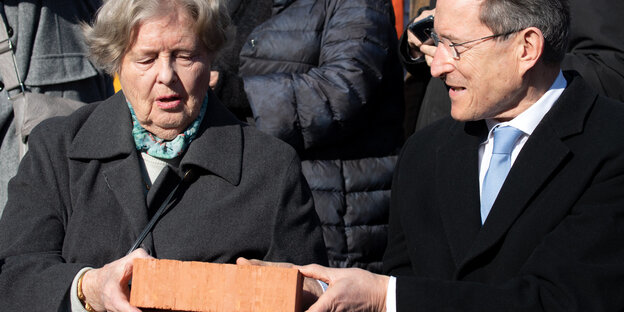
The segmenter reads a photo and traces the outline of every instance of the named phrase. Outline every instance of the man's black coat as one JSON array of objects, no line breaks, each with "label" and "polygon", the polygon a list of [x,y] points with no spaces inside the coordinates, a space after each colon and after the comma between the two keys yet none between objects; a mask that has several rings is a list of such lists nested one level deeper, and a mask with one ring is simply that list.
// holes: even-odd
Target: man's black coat
[{"label": "man's black coat", "polygon": [[399,311],[619,311],[624,309],[624,174],[624,104],[597,95],[578,76],[566,74],[569,86],[529,138],[516,160],[485,223],[481,226],[479,207],[478,147],[488,133],[484,121],[463,123],[445,119],[413,135],[404,148],[395,172],[393,184],[389,231],[389,245],[384,258],[385,273],[397,276],[397,299]]}]

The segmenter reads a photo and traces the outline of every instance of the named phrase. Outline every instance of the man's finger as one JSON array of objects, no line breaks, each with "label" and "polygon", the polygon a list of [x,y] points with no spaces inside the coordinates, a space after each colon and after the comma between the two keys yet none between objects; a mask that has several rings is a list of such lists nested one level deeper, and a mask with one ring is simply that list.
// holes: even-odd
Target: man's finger
[{"label": "man's finger", "polygon": [[420,51],[425,55],[433,57],[435,54],[437,47],[433,45],[428,44],[424,44],[420,46]]},{"label": "man's finger", "polygon": [[323,296],[319,297],[319,299],[305,312],[322,312],[331,311],[331,304],[332,300],[328,295],[330,294],[325,293]]},{"label": "man's finger", "polygon": [[431,64],[433,60],[433,57],[426,55],[425,54],[425,59],[428,66],[431,67]]},{"label": "man's finger", "polygon": [[312,265],[298,266],[296,267],[304,276],[323,281],[328,284],[330,284],[331,279],[330,275],[331,269],[315,264],[310,264]]}]

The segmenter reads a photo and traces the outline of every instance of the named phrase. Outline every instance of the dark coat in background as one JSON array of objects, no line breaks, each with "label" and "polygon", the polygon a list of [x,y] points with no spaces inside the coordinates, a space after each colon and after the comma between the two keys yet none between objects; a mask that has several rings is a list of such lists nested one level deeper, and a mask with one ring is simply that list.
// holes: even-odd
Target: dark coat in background
[{"label": "dark coat in background", "polygon": [[446,118],[414,134],[407,142],[398,162],[393,187],[388,246],[384,261],[385,272],[397,277],[397,311],[413,311],[415,307],[425,311],[623,311],[624,301],[624,213],[624,104],[599,96],[579,76],[567,75],[568,87],[530,136],[513,165],[483,226],[480,216],[478,149],[489,131],[484,121],[463,123]]},{"label": "dark coat in background", "polygon": [[155,181],[147,194],[140,160],[131,134],[132,122],[124,96],[120,93],[103,102],[86,106],[68,117],[51,119],[38,126],[31,135],[30,150],[23,160],[17,175],[9,184],[9,197],[4,217],[0,221],[0,306],[5,311],[59,311],[67,302],[69,290],[76,273],[83,267],[99,267],[124,256],[152,215],[179,180],[180,172],[191,168],[200,176],[188,188],[173,207],[163,215],[142,246],[156,258],[232,263],[240,256],[252,258],[299,263],[327,263],[322,235],[309,190],[300,171],[300,162],[294,150],[282,142],[242,124],[211,95],[205,117],[197,136],[181,159],[180,168],[172,169],[168,165]]},{"label": "dark coat in background", "polygon": [[397,42],[390,1],[364,0],[299,0],[295,1],[279,1],[274,8],[278,13],[255,29],[249,37],[240,54],[240,72],[257,128],[281,139],[295,147],[303,161],[303,171],[312,189],[316,208],[322,223],[330,264],[335,267],[354,266],[379,271],[386,242],[387,219],[392,171],[396,160],[396,153],[402,142],[402,118],[403,114],[402,71],[396,52]]},{"label": "dark coat in background", "polygon": [[[113,94],[112,79],[94,67],[88,58],[87,48],[79,22],[90,22],[103,0],[49,0],[27,1],[5,0],[0,3],[0,12],[8,26],[13,30],[10,39],[13,44],[19,75],[28,91],[68,98],[89,103],[102,100]],[[0,217],[6,201],[8,180],[16,174],[19,163],[18,142],[13,117],[12,105],[5,90],[0,87]]]},{"label": "dark coat in background", "polygon": [[600,94],[624,102],[624,30],[624,21],[622,17],[624,13],[624,1],[600,0],[569,0],[571,18],[569,48],[562,64],[563,70],[575,70]]},{"label": "dark coat in background", "polygon": [[219,78],[214,89],[215,93],[224,105],[242,121],[249,121],[252,117],[251,109],[248,102],[244,91],[242,79],[238,76],[239,68],[239,54],[247,38],[254,28],[271,17],[272,13],[273,0],[226,0],[227,6],[232,22],[228,34],[231,37],[228,43],[219,52],[210,69],[219,72]]}]

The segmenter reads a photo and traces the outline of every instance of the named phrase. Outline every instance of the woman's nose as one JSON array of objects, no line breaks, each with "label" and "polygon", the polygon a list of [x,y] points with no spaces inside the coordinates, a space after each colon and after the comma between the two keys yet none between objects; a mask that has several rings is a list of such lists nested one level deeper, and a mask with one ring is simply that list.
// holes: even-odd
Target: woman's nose
[{"label": "woman's nose", "polygon": [[173,64],[168,60],[162,60],[159,65],[158,72],[158,81],[166,85],[170,85],[171,83],[175,82],[176,78],[176,72]]}]

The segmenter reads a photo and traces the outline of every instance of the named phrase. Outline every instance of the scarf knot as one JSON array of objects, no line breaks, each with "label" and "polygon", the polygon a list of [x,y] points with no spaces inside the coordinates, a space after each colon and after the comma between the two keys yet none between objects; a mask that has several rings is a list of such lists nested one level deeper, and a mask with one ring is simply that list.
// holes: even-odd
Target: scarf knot
[{"label": "scarf knot", "polygon": [[136,149],[141,152],[144,152],[153,157],[164,159],[172,159],[181,155],[185,152],[189,145],[195,137],[202,121],[208,104],[208,96],[206,95],[202,104],[199,115],[184,132],[180,133],[173,140],[165,140],[151,133],[142,127],[138,121],[135,113],[129,101],[127,102],[132,118],[133,126],[132,133],[135,143]]}]

